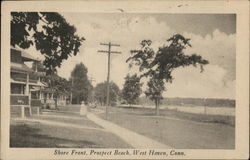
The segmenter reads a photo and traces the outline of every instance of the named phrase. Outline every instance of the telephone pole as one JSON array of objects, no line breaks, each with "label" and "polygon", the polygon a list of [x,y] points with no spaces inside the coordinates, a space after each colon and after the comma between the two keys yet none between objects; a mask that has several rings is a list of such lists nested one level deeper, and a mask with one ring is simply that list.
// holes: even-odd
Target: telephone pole
[{"label": "telephone pole", "polygon": [[100,45],[103,45],[108,46],[108,50],[98,50],[98,52],[107,53],[108,53],[108,68],[107,83],[107,89],[106,104],[106,119],[108,118],[108,114],[109,98],[109,92],[110,86],[109,88],[110,73],[110,59],[111,53],[120,54],[121,54],[121,52],[115,51],[111,51],[111,47],[114,46],[120,47],[121,46],[117,44],[113,44],[110,42],[108,43],[100,43]]},{"label": "telephone pole", "polygon": [[73,97],[72,99],[73,95],[73,76],[71,79],[71,88],[70,101],[70,102],[72,106],[72,101]]}]

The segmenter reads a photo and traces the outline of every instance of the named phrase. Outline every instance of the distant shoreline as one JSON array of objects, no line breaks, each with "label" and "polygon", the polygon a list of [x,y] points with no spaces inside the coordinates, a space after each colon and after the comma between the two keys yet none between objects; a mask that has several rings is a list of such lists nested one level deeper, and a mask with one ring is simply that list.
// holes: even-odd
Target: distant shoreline
[{"label": "distant shoreline", "polygon": [[[161,105],[169,105],[186,106],[200,106],[217,107],[235,107],[235,100],[231,99],[213,98],[184,98],[176,97],[174,98],[163,98],[161,101]],[[139,100],[138,99],[140,105],[154,105],[154,102],[149,99],[145,97],[140,97]]]}]

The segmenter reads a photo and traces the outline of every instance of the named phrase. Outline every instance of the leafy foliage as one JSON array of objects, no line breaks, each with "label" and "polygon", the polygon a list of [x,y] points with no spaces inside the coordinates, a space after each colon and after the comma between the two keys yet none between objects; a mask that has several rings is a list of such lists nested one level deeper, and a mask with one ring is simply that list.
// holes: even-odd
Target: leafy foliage
[{"label": "leafy foliage", "polygon": [[68,81],[64,78],[61,77],[56,74],[52,74],[54,75],[50,76],[51,82],[51,86],[54,92],[54,96],[58,97],[60,95],[69,95],[70,89],[70,85],[69,81]]},{"label": "leafy foliage", "polygon": [[46,70],[43,64],[41,63],[43,62],[38,61],[40,62],[33,62],[32,65],[32,70],[36,71],[37,68],[37,72],[46,72]]},{"label": "leafy foliage", "polygon": [[163,80],[159,79],[152,78],[148,81],[147,85],[148,87],[146,91],[145,90],[145,95],[150,98],[150,99],[154,101],[155,100],[164,98],[162,96],[162,94],[165,89]]},{"label": "leafy foliage", "polygon": [[51,73],[56,67],[60,67],[62,61],[66,59],[73,54],[73,56],[77,54],[82,43],[85,39],[76,35],[76,28],[68,23],[59,13],[53,12],[11,12],[11,46],[18,46],[24,49],[29,48],[31,45],[35,45],[37,50],[41,52],[45,57],[44,65],[45,65],[48,73]]},{"label": "leafy foliage", "polygon": [[122,94],[123,99],[127,101],[128,104],[133,104],[137,103],[138,98],[140,95],[142,91],[141,87],[142,85],[142,83],[140,83],[140,79],[136,74],[131,76],[127,75],[125,78],[125,82],[123,87]]},{"label": "leafy foliage", "polygon": [[57,109],[57,99],[58,99],[60,95],[68,96],[70,92],[70,85],[69,81],[65,80],[67,79],[61,77],[55,73],[54,74],[48,75],[44,77],[43,76],[43,81],[45,81],[53,93],[55,102],[55,106]]},{"label": "leafy foliage", "polygon": [[[58,99],[60,95],[69,96],[71,88],[70,87],[70,82],[64,78],[60,77],[56,72],[57,71],[55,71],[48,75],[40,75],[40,80],[46,83],[53,93],[55,102],[55,107],[57,107],[57,99]],[[37,67],[37,72],[34,73],[45,72],[45,68],[43,64],[40,62],[33,62],[32,65],[32,69],[35,71]]]},{"label": "leafy foliage", "polygon": [[89,94],[93,88],[93,87],[90,82],[87,75],[88,70],[87,69],[83,63],[79,63],[81,64],[77,64],[71,73],[71,77],[70,79],[72,86],[73,99],[74,103],[80,104],[82,102],[80,101],[88,102]]},{"label": "leafy foliage", "polygon": [[142,49],[138,50],[132,50],[131,52],[132,56],[128,58],[126,62],[130,62],[130,66],[136,65],[139,66],[139,70],[144,73],[139,78],[145,77],[149,78],[149,82],[147,84],[148,88],[146,92],[145,91],[146,96],[155,101],[157,115],[159,112],[158,108],[160,100],[162,98],[162,94],[165,89],[165,83],[170,82],[171,84],[173,79],[172,75],[172,71],[177,68],[192,65],[195,67],[200,64],[201,73],[203,70],[203,65],[208,64],[208,61],[204,59],[200,56],[195,54],[189,55],[185,55],[184,51],[187,47],[191,47],[190,40],[179,34],[176,34],[167,40],[168,44],[166,44],[159,48],[156,53],[151,47],[152,41],[150,40],[143,40],[140,44]]},{"label": "leafy foliage", "polygon": [[[95,96],[95,98],[101,105],[105,105],[106,103],[107,87],[107,82],[101,82],[103,83],[98,83],[95,88],[94,90]],[[113,82],[111,82],[109,83],[110,91],[109,89],[110,93],[109,91],[110,101],[111,105],[114,105],[116,103],[120,96],[120,90],[118,86]]]}]

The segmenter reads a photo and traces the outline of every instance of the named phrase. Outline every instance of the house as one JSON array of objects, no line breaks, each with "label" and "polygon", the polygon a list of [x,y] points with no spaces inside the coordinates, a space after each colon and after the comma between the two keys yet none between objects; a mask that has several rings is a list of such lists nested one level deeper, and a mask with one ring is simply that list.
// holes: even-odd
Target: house
[{"label": "house", "polygon": [[11,116],[22,116],[20,117],[28,116],[34,114],[39,114],[43,103],[42,99],[44,99],[44,95],[43,90],[47,87],[46,83],[42,81],[42,76],[43,78],[46,74],[42,72],[38,72],[36,67],[34,71],[24,63],[29,62],[34,62],[36,65],[40,60],[36,59],[26,52],[22,50],[12,47],[11,46],[10,59],[11,60],[10,67],[10,91],[11,89],[10,98],[11,112]]},{"label": "house", "polygon": [[[10,66],[10,86],[11,90],[10,97],[11,112],[11,116],[18,116],[22,117],[29,116],[33,114],[40,114],[42,108],[48,108],[52,109],[55,108],[55,97],[53,91],[44,80],[45,74],[46,76],[45,72],[39,72],[37,68],[37,64],[42,61],[38,60],[40,59],[35,58],[28,53],[23,50],[11,47],[10,58],[11,61]],[[66,105],[66,101],[68,96],[63,94],[58,96],[57,97],[57,104],[63,106],[61,105]],[[31,62],[35,64],[35,66],[32,70],[26,63],[28,63]]]}]

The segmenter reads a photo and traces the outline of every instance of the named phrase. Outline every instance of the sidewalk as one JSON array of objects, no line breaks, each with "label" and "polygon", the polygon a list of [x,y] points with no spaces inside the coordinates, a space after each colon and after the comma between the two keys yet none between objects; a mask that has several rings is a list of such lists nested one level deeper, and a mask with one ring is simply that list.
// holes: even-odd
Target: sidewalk
[{"label": "sidewalk", "polygon": [[145,149],[156,148],[167,149],[172,148],[172,147],[165,145],[151,139],[141,135],[129,130],[112,123],[108,121],[102,119],[91,113],[88,113],[87,116],[88,118],[97,124],[98,124],[107,130],[115,134],[125,141],[126,142],[131,145],[135,148]]}]

